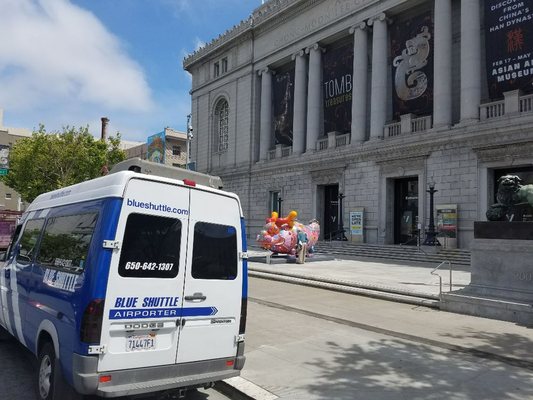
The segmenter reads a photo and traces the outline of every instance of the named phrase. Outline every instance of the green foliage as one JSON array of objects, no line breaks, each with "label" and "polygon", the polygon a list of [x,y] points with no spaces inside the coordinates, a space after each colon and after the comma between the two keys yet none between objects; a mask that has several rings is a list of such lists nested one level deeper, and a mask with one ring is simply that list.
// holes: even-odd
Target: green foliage
[{"label": "green foliage", "polygon": [[89,133],[88,127],[80,128],[65,127],[62,132],[47,133],[43,124],[39,126],[39,131],[34,131],[32,137],[19,140],[11,147],[9,162],[9,174],[2,178],[5,184],[20,193],[24,201],[30,202],[40,194],[101,176],[103,166],[111,166],[125,159],[125,153],[119,148],[120,140],[120,133],[115,137],[110,137],[106,143],[96,139]]}]

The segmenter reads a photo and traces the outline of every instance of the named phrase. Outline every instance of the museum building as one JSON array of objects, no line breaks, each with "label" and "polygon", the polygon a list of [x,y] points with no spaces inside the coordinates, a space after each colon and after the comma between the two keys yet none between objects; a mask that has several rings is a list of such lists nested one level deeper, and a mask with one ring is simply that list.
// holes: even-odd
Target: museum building
[{"label": "museum building", "polygon": [[[282,215],[296,209],[302,222],[316,217],[322,225],[322,239],[337,238],[342,227],[348,240],[379,244],[416,244],[417,232],[428,227],[430,208],[428,188],[434,186],[435,220],[441,235],[453,247],[468,248],[473,236],[473,221],[484,220],[487,207],[494,203],[498,179],[505,174],[518,174],[525,183],[533,183],[533,0],[269,0],[247,18],[184,59],[183,68],[192,74],[192,122],[194,133],[190,156],[198,171],[221,176],[227,190],[236,192],[241,199],[250,237],[257,235],[271,211],[282,208]],[[507,218],[530,220],[533,216],[526,214]]]}]

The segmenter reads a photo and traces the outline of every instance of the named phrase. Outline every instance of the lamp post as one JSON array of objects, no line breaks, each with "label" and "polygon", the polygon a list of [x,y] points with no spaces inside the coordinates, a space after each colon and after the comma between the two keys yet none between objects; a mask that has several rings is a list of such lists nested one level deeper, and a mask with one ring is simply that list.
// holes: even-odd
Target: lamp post
[{"label": "lamp post", "polygon": [[278,201],[277,199],[278,205],[278,215],[281,216],[282,216],[282,203],[283,201],[281,197],[278,197]]},{"label": "lamp post", "polygon": [[193,138],[193,129],[191,123],[192,114],[188,114],[187,117],[187,147],[186,151],[187,155],[186,162],[186,167],[187,171],[189,169],[190,159],[190,147],[191,141]]},{"label": "lamp post", "polygon": [[430,213],[428,231],[427,231],[425,240],[423,244],[430,246],[439,246],[440,244],[436,237],[437,233],[435,230],[434,217],[434,193],[438,192],[435,188],[435,184],[432,180],[429,184],[429,190],[425,191],[430,194]]},{"label": "lamp post", "polygon": [[339,215],[340,213],[339,220],[339,227],[338,234],[340,238],[340,240],[344,241],[348,240],[345,235],[344,225],[343,218],[343,200],[346,196],[342,193],[341,192],[338,196],[339,202]]}]

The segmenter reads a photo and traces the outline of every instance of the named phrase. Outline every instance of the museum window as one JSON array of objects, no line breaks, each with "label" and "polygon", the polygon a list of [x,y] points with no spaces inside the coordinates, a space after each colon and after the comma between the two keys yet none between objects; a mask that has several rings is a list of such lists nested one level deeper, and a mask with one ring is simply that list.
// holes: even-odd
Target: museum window
[{"label": "museum window", "polygon": [[269,196],[269,208],[271,212],[280,212],[279,207],[279,200],[281,196],[280,191],[270,191]]},{"label": "museum window", "polygon": [[222,152],[227,151],[228,147],[228,120],[229,108],[228,103],[225,99],[221,99],[217,104],[215,108],[215,125],[215,144],[214,148],[216,152]]},{"label": "museum window", "polygon": [[222,73],[226,73],[228,70],[228,61],[227,57],[226,57],[221,60],[221,67]]},{"label": "museum window", "polygon": [[219,62],[215,62],[214,65],[214,77],[218,77],[220,74],[220,66]]}]

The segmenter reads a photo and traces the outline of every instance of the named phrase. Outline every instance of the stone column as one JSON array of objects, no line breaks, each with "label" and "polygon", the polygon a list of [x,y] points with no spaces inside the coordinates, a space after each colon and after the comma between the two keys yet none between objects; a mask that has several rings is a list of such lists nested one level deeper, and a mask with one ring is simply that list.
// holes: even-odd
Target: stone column
[{"label": "stone column", "polygon": [[293,154],[302,154],[305,150],[305,133],[306,113],[307,73],[307,61],[304,50],[302,50],[292,56],[292,59],[295,60],[295,75],[294,98],[293,129]]},{"label": "stone column", "polygon": [[481,96],[481,81],[480,77],[481,73],[480,22],[480,5],[479,0],[461,0],[461,84],[461,122],[466,122],[479,119],[479,108]]},{"label": "stone column", "polygon": [[386,122],[387,104],[387,93],[388,71],[387,59],[388,41],[387,27],[388,21],[385,14],[382,13],[368,21],[368,26],[373,26],[372,55],[371,97],[370,132],[370,139],[377,139],[382,138],[384,126]]},{"label": "stone column", "polygon": [[268,154],[271,145],[272,127],[272,75],[273,73],[270,69],[266,68],[259,72],[261,79],[261,93],[260,116],[260,139],[259,141],[260,149],[259,153],[261,162],[268,159]]},{"label": "stone column", "polygon": [[308,86],[307,109],[307,133],[306,150],[307,152],[316,150],[316,145],[320,132],[320,122],[322,102],[322,53],[323,49],[317,44],[314,45],[306,49],[306,53],[309,54],[309,75]]},{"label": "stone column", "polygon": [[351,28],[350,33],[354,34],[354,48],[353,71],[352,104],[351,142],[352,143],[361,143],[365,141],[366,135],[367,97],[367,83],[368,63],[367,54],[368,50],[367,39],[367,24],[363,22]]},{"label": "stone column", "polygon": [[452,9],[451,0],[435,0],[434,35],[434,84],[433,113],[433,125],[435,128],[442,127],[449,127],[452,123]]}]

